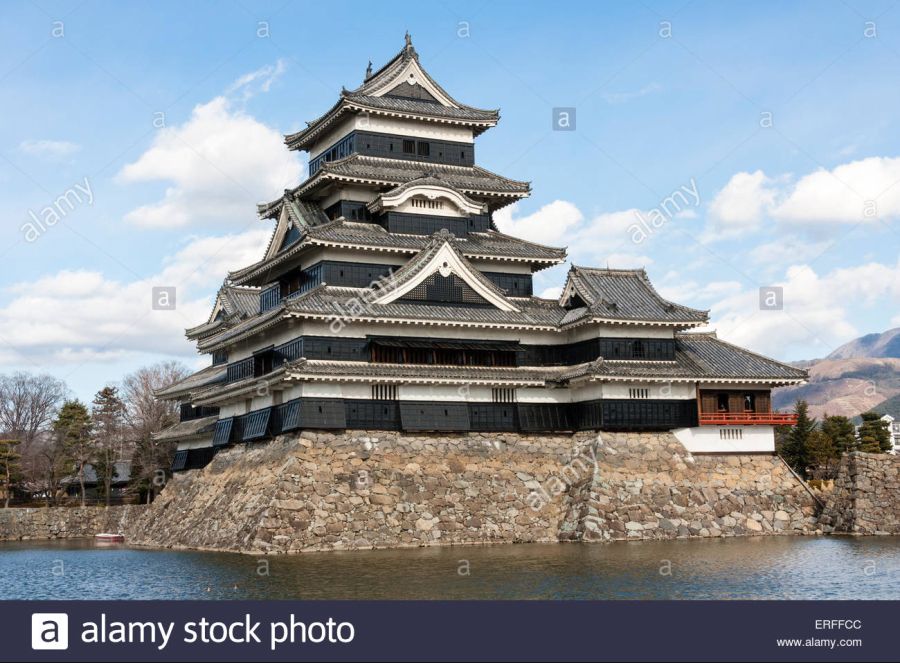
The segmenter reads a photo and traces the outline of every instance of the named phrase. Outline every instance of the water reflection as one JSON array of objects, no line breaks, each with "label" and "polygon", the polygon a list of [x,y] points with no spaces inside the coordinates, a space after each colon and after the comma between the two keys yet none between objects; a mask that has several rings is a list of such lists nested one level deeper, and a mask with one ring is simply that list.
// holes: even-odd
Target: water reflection
[{"label": "water reflection", "polygon": [[0,544],[0,599],[570,599],[900,599],[900,537],[852,538],[761,537],[757,538],[601,544],[533,544],[305,554],[291,557],[255,557],[232,554],[133,549],[122,546],[96,546],[92,541],[49,543],[26,542]]}]

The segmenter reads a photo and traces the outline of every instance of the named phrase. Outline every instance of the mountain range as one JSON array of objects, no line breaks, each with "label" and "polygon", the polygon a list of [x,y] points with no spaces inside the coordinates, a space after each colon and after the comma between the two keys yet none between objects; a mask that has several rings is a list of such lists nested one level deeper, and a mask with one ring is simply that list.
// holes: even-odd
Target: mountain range
[{"label": "mountain range", "polygon": [[807,400],[812,416],[820,417],[826,414],[837,414],[854,417],[867,410],[873,410],[900,418],[900,327],[880,333],[867,334],[841,346],[824,358],[792,362],[795,366],[808,369],[810,376],[809,383],[800,386],[779,388],[773,392],[773,405],[778,409],[789,410],[798,399]]}]

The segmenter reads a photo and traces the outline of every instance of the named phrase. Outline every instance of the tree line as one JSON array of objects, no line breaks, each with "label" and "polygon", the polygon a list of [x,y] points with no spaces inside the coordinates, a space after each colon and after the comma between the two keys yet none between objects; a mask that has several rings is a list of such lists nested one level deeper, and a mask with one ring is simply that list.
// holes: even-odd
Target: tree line
[{"label": "tree line", "polygon": [[[179,417],[177,404],[157,399],[153,393],[183,378],[190,373],[180,362],[168,361],[141,368],[124,377],[119,384],[102,386],[89,405],[72,397],[66,383],[50,375],[21,372],[0,376],[0,499],[7,508],[11,502],[42,502],[50,507],[73,500],[67,493],[67,486],[77,486],[77,498],[83,506],[86,502],[86,471],[92,468],[98,497],[108,505],[112,497],[112,486],[117,481],[128,481],[127,492],[135,498],[150,501],[160,487],[153,479],[168,468],[172,451],[172,444],[154,440],[154,434],[177,422]],[[118,470],[130,466],[129,476],[118,476]]]},{"label": "tree line", "polygon": [[841,459],[846,453],[854,451],[873,453],[888,453],[893,447],[888,423],[876,412],[866,412],[861,415],[862,422],[858,429],[849,417],[837,415],[824,415],[821,421],[809,416],[808,403],[803,400],[798,400],[794,409],[798,419],[795,425],[776,428],[776,451],[794,470],[806,479],[835,479]]}]

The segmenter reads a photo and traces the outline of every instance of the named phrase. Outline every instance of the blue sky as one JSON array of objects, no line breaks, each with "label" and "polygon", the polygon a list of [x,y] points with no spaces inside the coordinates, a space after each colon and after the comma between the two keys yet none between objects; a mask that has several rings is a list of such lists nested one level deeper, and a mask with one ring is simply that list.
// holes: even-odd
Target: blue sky
[{"label": "blue sky", "polygon": [[[328,109],[341,88],[358,86],[370,58],[377,68],[398,51],[409,29],[423,65],[457,99],[478,107],[501,108],[501,124],[479,138],[476,155],[481,166],[533,184],[533,197],[500,214],[501,228],[545,243],[568,246],[575,263],[646,268],[660,291],[682,303],[711,310],[712,325],[723,337],[782,359],[817,358],[857,335],[900,325],[900,269],[897,219],[900,215],[900,84],[900,10],[892,2],[460,3],[107,2],[57,3],[38,1],[0,7],[0,212],[5,220],[0,229],[0,370],[48,371],[65,379],[82,399],[142,364],[168,357],[202,365],[181,330],[204,320],[225,272],[257,259],[271,226],[255,218],[254,205],[304,178],[305,159],[282,148],[279,138]],[[28,224],[67,192],[75,192],[57,222],[27,233]],[[176,311],[152,311],[152,286],[176,286]],[[552,296],[563,282],[566,266],[539,273],[536,291]],[[759,310],[759,287],[783,287],[784,310]],[[553,108],[575,107],[575,131],[553,131]],[[658,221],[643,236],[634,231],[639,219]]]}]

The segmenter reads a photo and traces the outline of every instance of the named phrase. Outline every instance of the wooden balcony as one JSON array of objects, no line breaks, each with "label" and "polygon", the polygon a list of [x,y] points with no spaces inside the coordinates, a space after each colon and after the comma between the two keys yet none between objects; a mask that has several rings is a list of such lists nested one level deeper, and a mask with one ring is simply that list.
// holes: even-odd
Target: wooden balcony
[{"label": "wooden balcony", "polygon": [[699,419],[699,425],[794,425],[797,421],[797,415],[792,413],[762,412],[744,412],[740,413],[728,412],[700,412]]}]

